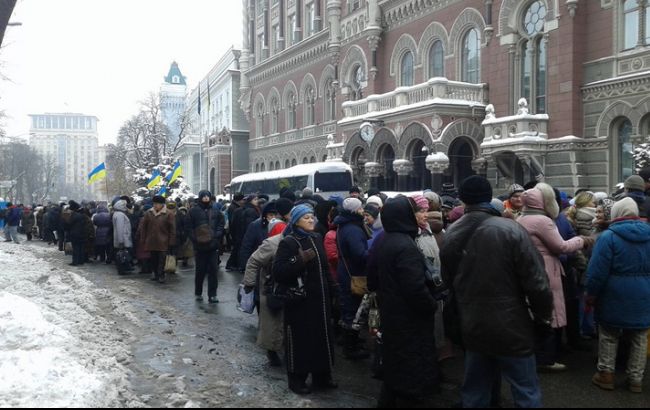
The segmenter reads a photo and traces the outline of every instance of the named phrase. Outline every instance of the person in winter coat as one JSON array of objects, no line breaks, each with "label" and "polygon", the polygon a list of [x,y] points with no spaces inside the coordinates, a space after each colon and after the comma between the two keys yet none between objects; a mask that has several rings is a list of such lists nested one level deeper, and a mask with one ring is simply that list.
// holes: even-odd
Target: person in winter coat
[{"label": "person in winter coat", "polygon": [[330,230],[330,222],[329,217],[331,210],[337,206],[337,203],[334,201],[324,201],[317,204],[315,208],[315,213],[317,220],[316,231],[324,238]]},{"label": "person in winter coat", "polygon": [[434,317],[436,310],[436,303],[425,283],[425,267],[424,260],[415,242],[419,230],[415,215],[413,200],[403,196],[387,201],[382,210],[382,219],[384,226],[385,236],[378,251],[377,293],[381,320],[383,347],[383,368],[384,380],[378,404],[380,408],[401,406],[408,407],[419,406],[435,392],[439,383],[439,377],[434,336]]},{"label": "person in winter coat", "polygon": [[639,219],[639,211],[636,202],[629,197],[615,204],[612,208],[612,222],[607,231],[603,232],[596,244],[588,269],[587,291],[595,308],[596,319],[600,331],[597,373],[591,378],[594,384],[605,390],[613,390],[617,350],[620,338],[625,335],[631,339],[631,348],[627,368],[627,381],[629,390],[635,393],[641,393],[643,378],[647,360],[647,335],[650,328],[650,226]]},{"label": "person in winter coat", "polygon": [[244,196],[240,193],[234,195],[233,201],[228,208],[226,213],[228,225],[228,235],[230,238],[230,243],[232,247],[230,257],[226,265],[226,271],[236,271],[240,268],[238,266],[239,260],[239,253],[240,243],[236,242],[237,238],[243,237],[246,232],[239,233],[238,230],[241,229],[240,224],[236,222],[236,216],[245,205]]},{"label": "person in winter coat", "polygon": [[268,226],[269,222],[277,217],[276,202],[269,202],[263,207],[261,217],[252,222],[248,227],[242,241],[239,253],[239,267],[245,267],[250,257],[268,236]]},{"label": "person in winter coat", "polygon": [[[112,225],[113,239],[113,247],[116,251],[123,250],[129,250],[133,248],[132,229],[130,221],[127,215],[128,211],[127,206],[127,202],[124,200],[118,200],[113,207]],[[122,266],[118,261],[117,265],[118,274],[124,274],[132,268],[129,266]]]},{"label": "person in winter coat", "polygon": [[593,223],[596,216],[596,206],[593,192],[585,191],[576,196],[574,205],[569,208],[566,212],[567,217],[578,235],[589,236],[593,233],[594,228]]},{"label": "person in winter coat", "polygon": [[367,204],[364,208],[364,219],[366,224],[372,232],[372,236],[368,241],[368,249],[370,249],[378,236],[384,231],[380,216],[380,209],[376,206],[371,204]]},{"label": "person in winter coat", "polygon": [[90,211],[86,208],[82,208],[81,212],[84,218],[86,238],[85,242],[84,251],[84,263],[90,263],[90,258],[95,255],[95,227],[92,221]]},{"label": "person in winter coat", "polygon": [[153,273],[151,280],[161,283],[165,283],[165,274],[164,269],[167,255],[173,255],[176,243],[176,235],[175,216],[168,212],[165,206],[166,200],[161,196],[155,196],[153,199],[153,208],[147,211],[142,222],[142,232],[144,236],[144,250],[151,253]]},{"label": "person in winter coat", "polygon": [[523,200],[523,196],[525,189],[521,186],[517,184],[514,184],[510,186],[508,193],[508,199],[504,203],[505,209],[503,216],[511,219],[516,220],[522,215],[524,205]]},{"label": "person in winter coat", "polygon": [[[48,244],[58,244],[60,239],[60,242],[63,243],[63,238],[58,237],[59,233],[61,230],[62,221],[61,220],[61,209],[58,205],[54,204],[48,208],[45,218],[45,227]],[[58,250],[63,251],[63,249],[61,248]]]},{"label": "person in winter coat", "polygon": [[299,205],[292,210],[290,223],[286,230],[284,239],[280,243],[273,264],[273,281],[286,288],[298,288],[302,282],[305,292],[305,298],[285,304],[284,318],[286,363],[290,390],[298,394],[309,394],[311,391],[306,382],[308,375],[312,375],[313,388],[335,388],[339,386],[332,380],[334,361],[334,349],[333,330],[331,324],[331,299],[330,295],[337,292],[337,287],[329,275],[326,257],[321,237],[314,233],[315,225],[314,210],[306,205]]},{"label": "person in winter coat", "polygon": [[187,222],[187,235],[191,240],[194,246],[195,254],[195,297],[197,301],[203,301],[203,284],[207,275],[208,283],[208,299],[211,304],[218,303],[217,294],[218,282],[217,275],[220,263],[219,258],[219,249],[224,233],[225,220],[222,213],[213,209],[211,201],[211,192],[204,190],[199,193],[199,205],[194,207],[190,210]]},{"label": "person in winter coat", "polygon": [[359,338],[359,331],[354,329],[352,325],[362,299],[363,295],[356,295],[352,293],[352,277],[366,277],[366,267],[368,252],[368,241],[371,236],[364,220],[362,202],[356,198],[347,198],[343,203],[343,208],[333,223],[338,226],[337,235],[337,246],[339,251],[338,282],[340,288],[341,320],[345,334],[344,355],[347,359],[354,360],[366,359],[370,356],[362,347],[363,340]]},{"label": "person in winter coat", "polygon": [[566,365],[557,362],[558,348],[558,339],[567,323],[565,301],[562,278],[565,274],[559,256],[569,254],[588,247],[594,242],[592,238],[584,236],[579,236],[567,241],[562,238],[554,221],[558,218],[559,208],[553,188],[547,184],[541,183],[524,193],[524,211],[522,215],[517,221],[529,232],[535,246],[544,258],[544,262],[554,300],[554,308],[551,326],[553,330],[544,335],[540,335],[540,347],[538,351],[538,367],[543,370],[552,371],[566,371]]},{"label": "person in winter coat", "polygon": [[34,212],[33,214],[31,207],[25,206],[21,218],[21,225],[27,237],[27,241],[32,241],[33,230],[35,222]]},{"label": "person in winter coat", "polygon": [[45,237],[44,222],[45,212],[45,207],[41,206],[40,206],[36,208],[35,212],[36,224],[38,232],[38,238],[42,240],[46,240]]},{"label": "person in winter coat", "polygon": [[492,190],[489,181],[479,176],[472,176],[463,181],[460,188],[460,198],[467,206],[465,215],[447,231],[441,251],[441,265],[443,280],[452,287],[453,299],[446,315],[455,316],[451,322],[460,326],[457,341],[466,348],[465,379],[462,389],[462,407],[489,407],[492,401],[493,388],[502,374],[511,384],[515,407],[541,407],[541,393],[535,365],[535,322],[549,326],[553,307],[553,300],[542,258],[524,227],[504,217],[491,206]]},{"label": "person in winter coat", "polygon": [[103,206],[99,206],[92,218],[93,223],[96,228],[95,235],[95,255],[99,258],[100,262],[104,262],[107,264],[112,264],[112,246],[111,244],[112,240],[113,224],[111,216],[107,208]]},{"label": "person in winter coat", "polygon": [[645,194],[646,186],[644,179],[638,175],[631,175],[624,183],[624,189],[625,197],[632,198],[636,203],[639,209],[639,217],[644,221],[648,222],[650,216],[648,213],[650,209],[645,209],[648,205],[648,199]]},{"label": "person in winter coat", "polygon": [[194,257],[193,245],[187,233],[187,227],[189,211],[186,207],[180,206],[176,214],[176,225],[177,243],[178,243],[176,256],[179,262],[182,262],[182,267],[187,268],[189,259]]},{"label": "person in winter coat", "polygon": [[81,206],[75,201],[71,200],[69,203],[69,208],[70,214],[66,217],[65,228],[66,241],[71,242],[73,250],[73,258],[70,266],[79,266],[84,264],[85,260],[85,255],[84,251],[87,238],[86,220],[82,212]]},{"label": "person in winter coat", "polygon": [[19,244],[20,242],[18,236],[18,228],[20,224],[22,216],[21,210],[16,206],[8,202],[5,221],[7,228],[8,236],[5,238],[5,242],[10,242],[13,240],[14,243]]},{"label": "person in winter coat", "polygon": [[[251,256],[247,262],[243,284],[248,292],[252,291],[256,287],[260,289],[260,297],[257,345],[266,350],[270,366],[277,367],[283,365],[279,355],[282,351],[284,334],[283,329],[283,310],[272,310],[267,303],[267,283],[272,280],[272,273],[273,261],[280,243],[285,237],[281,233],[273,236],[269,233],[269,238],[265,240]],[[276,219],[268,225],[269,232],[274,231],[276,227],[279,229],[286,228],[286,223]]]}]

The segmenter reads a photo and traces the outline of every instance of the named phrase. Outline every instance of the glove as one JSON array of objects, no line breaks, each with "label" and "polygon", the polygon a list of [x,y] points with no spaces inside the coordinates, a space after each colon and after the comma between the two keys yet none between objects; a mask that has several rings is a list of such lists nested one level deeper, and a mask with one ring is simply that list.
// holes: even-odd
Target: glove
[{"label": "glove", "polygon": [[254,290],[256,288],[253,286],[245,286],[244,289],[246,294],[248,294]]},{"label": "glove", "polygon": [[316,256],[316,252],[312,249],[305,251],[301,250],[303,249],[299,249],[299,253],[300,259],[304,262],[302,263],[307,263],[314,259]]}]

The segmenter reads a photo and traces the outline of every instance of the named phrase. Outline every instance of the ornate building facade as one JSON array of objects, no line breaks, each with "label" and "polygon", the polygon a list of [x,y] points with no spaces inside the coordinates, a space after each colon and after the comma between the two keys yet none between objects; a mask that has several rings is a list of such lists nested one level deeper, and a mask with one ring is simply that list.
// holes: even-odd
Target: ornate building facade
[{"label": "ornate building facade", "polygon": [[561,189],[572,191],[579,187],[608,191],[634,171],[633,151],[636,144],[646,141],[650,132],[650,3],[645,0],[244,0],[244,46],[242,52],[242,106],[251,120],[250,170],[260,171],[284,168],[297,163],[323,161],[329,134],[344,147],[342,158],[354,168],[357,182],[366,187],[404,191],[440,186],[444,181],[456,184],[474,172],[487,176],[498,188],[542,178]]}]

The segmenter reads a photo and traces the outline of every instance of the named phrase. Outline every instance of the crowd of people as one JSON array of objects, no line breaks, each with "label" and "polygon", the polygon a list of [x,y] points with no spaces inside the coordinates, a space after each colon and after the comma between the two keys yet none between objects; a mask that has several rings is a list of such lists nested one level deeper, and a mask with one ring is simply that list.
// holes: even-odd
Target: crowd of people
[{"label": "crowd of people", "polygon": [[270,366],[286,366],[289,388],[301,396],[315,389],[337,389],[333,374],[336,344],[342,344],[345,360],[358,361],[372,357],[372,374],[383,381],[378,403],[380,407],[421,406],[434,399],[444,378],[440,363],[464,351],[465,373],[461,397],[463,407],[486,407],[500,404],[501,379],[510,383],[516,407],[540,407],[543,401],[537,371],[559,372],[568,370],[559,357],[560,349],[588,350],[590,338],[598,338],[598,365],[591,383],[605,390],[613,390],[617,355],[627,358],[627,386],[631,392],[641,393],[647,353],[647,337],[650,321],[650,168],[626,180],[622,191],[612,194],[580,190],[570,197],[545,183],[513,184],[505,195],[495,199],[489,180],[476,175],[465,180],[457,190],[447,184],[440,193],[430,191],[391,198],[377,190],[352,189],[347,197],[322,198],[307,188],[299,194],[284,190],[272,202],[266,195],[234,195],[232,202],[217,201],[209,191],[201,191],[195,201],[171,201],[159,196],[137,203],[127,196],[115,198],[110,204],[70,202],[31,207],[10,205],[3,213],[6,242],[18,241],[18,229],[72,254],[73,267],[93,261],[116,265],[119,274],[129,274],[136,266],[162,284],[171,265],[195,259],[195,299],[202,301],[205,278],[209,303],[217,303],[219,256],[229,251],[226,271],[243,273],[243,290],[248,294],[254,291],[259,320],[258,345],[266,351]]}]

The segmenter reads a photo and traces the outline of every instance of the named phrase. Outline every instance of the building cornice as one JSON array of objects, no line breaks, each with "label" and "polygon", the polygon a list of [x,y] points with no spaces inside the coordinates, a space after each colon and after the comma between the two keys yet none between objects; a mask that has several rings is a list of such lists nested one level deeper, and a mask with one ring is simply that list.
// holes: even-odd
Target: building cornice
[{"label": "building cornice", "polygon": [[445,8],[456,3],[459,3],[463,0],[386,0],[379,3],[383,11],[384,21],[389,30],[402,26],[422,17]]},{"label": "building cornice", "polygon": [[650,89],[650,70],[645,72],[637,73],[613,78],[589,83],[582,87],[583,100],[590,101],[620,97],[624,91],[625,95],[640,93],[647,93]]},{"label": "building cornice", "polygon": [[322,30],[322,31],[302,41],[296,45],[288,48],[251,68],[245,74],[249,79],[251,86],[255,86],[265,81],[304,67],[304,66],[329,57],[328,48],[329,30]]}]

